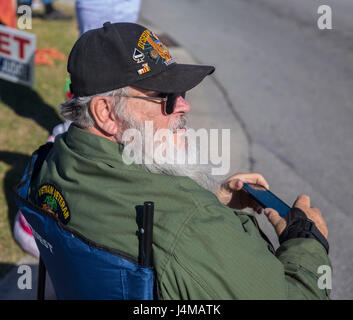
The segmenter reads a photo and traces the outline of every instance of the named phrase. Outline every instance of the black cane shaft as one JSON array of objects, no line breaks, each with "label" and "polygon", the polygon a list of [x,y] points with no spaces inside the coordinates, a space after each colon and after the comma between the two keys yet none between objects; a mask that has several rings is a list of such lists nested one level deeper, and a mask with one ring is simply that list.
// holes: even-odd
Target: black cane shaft
[{"label": "black cane shaft", "polygon": [[144,266],[147,267],[151,267],[152,265],[152,249],[153,233],[153,229],[154,207],[154,203],[152,202],[145,202],[144,205],[143,223],[144,235]]},{"label": "black cane shaft", "polygon": [[38,300],[44,300],[45,298],[45,292],[46,274],[46,268],[43,261],[41,257],[39,259],[38,278],[37,301]]}]

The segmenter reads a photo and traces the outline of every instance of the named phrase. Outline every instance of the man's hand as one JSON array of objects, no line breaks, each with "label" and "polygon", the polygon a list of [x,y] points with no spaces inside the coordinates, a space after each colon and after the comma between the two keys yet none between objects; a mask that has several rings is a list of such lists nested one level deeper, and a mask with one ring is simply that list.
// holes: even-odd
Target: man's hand
[{"label": "man's hand", "polygon": [[269,186],[267,182],[261,174],[253,173],[240,173],[232,176],[225,181],[220,187],[216,194],[216,195],[220,202],[227,206],[231,208],[240,210],[249,207],[256,211],[259,213],[263,210],[243,189],[243,182],[250,183],[259,184],[263,186],[267,189],[269,189]]},{"label": "man's hand", "polygon": [[[327,239],[328,233],[326,223],[322,216],[321,212],[318,208],[310,207],[310,200],[309,196],[305,195],[299,195],[293,206],[298,208],[302,210],[306,214],[307,218],[313,221],[323,236]],[[285,228],[287,224],[286,220],[279,216],[278,212],[270,208],[264,209],[264,213],[267,217],[275,229],[278,236],[282,233]]]}]

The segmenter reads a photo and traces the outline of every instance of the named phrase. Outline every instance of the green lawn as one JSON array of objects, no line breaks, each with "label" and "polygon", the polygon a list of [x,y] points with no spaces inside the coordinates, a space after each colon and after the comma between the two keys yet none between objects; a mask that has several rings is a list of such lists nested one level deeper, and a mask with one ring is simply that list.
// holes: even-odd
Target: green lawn
[{"label": "green lawn", "polygon": [[[0,80],[0,204],[0,278],[25,254],[13,239],[12,231],[14,218],[17,211],[11,189],[19,180],[26,164],[31,154],[37,147],[45,142],[53,127],[62,121],[58,111],[58,106],[64,99],[63,89],[67,75],[66,62],[55,60],[54,66],[37,66],[35,73],[35,83],[33,89]],[[33,29],[29,31],[37,35],[37,48],[54,48],[67,56],[78,36],[76,20],[66,22],[46,21],[39,19],[33,19]],[[74,8],[66,7],[59,8],[74,15]]]}]

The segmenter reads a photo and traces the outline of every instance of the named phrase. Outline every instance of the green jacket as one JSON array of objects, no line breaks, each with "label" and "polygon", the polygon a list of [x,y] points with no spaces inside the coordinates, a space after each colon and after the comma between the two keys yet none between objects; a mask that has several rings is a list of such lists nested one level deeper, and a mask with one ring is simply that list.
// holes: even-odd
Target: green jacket
[{"label": "green jacket", "polygon": [[138,244],[136,214],[136,207],[142,205],[146,201],[153,201],[155,205],[153,247],[153,258],[162,299],[328,299],[328,291],[319,289],[317,283],[319,276],[317,270],[320,265],[331,265],[323,245],[312,239],[292,239],[282,244],[275,254],[271,251],[272,247],[260,234],[255,218],[249,214],[233,210],[221,204],[214,194],[204,189],[188,177],[179,177],[150,173],[138,165],[125,165],[122,159],[122,146],[118,144],[80,129],[72,125],[66,133],[58,137],[31,189],[31,199],[44,206],[44,197],[38,196],[41,185],[54,185],[60,192],[62,198],[55,198],[58,202],[54,209],[66,205],[70,216],[69,226],[87,238],[104,245],[119,250],[136,261],[138,256]]}]

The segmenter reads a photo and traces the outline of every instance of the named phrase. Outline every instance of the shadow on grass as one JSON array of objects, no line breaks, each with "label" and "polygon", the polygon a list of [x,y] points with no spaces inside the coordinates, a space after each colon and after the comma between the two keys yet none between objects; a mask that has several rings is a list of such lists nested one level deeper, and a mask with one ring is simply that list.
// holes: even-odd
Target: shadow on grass
[{"label": "shadow on grass", "polygon": [[26,118],[30,118],[34,120],[50,134],[54,126],[62,122],[55,109],[51,106],[45,103],[41,97],[33,90],[31,88],[5,81],[0,79],[0,101],[4,102],[8,106],[14,110],[18,115]]},{"label": "shadow on grass", "polygon": [[[0,162],[4,162],[12,167],[7,171],[3,181],[3,186],[4,192],[8,207],[8,219],[11,230],[13,236],[13,230],[15,217],[18,210],[16,203],[14,199],[13,187],[18,184],[24,172],[26,166],[30,159],[30,156],[14,152],[0,151]],[[0,263],[0,279],[11,269],[11,265]]]},{"label": "shadow on grass", "polygon": [[0,263],[0,281],[15,265],[16,264],[5,263]]},{"label": "shadow on grass", "polygon": [[24,173],[25,168],[31,157],[28,155],[12,152],[0,151],[0,162],[4,162],[12,167],[7,171],[3,181],[3,187],[8,207],[8,217],[11,229],[13,231],[14,222],[15,216],[18,209],[14,197],[13,189],[19,182]]}]

